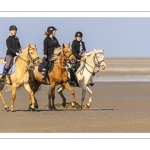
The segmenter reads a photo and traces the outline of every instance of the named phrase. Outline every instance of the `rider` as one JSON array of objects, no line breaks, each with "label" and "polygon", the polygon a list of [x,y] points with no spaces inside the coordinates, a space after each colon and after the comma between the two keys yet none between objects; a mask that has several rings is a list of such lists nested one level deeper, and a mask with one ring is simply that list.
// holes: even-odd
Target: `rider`
[{"label": "rider", "polygon": [[17,27],[15,25],[11,25],[9,28],[9,35],[7,39],[6,40],[7,50],[5,59],[6,63],[3,69],[2,78],[1,76],[0,81],[4,82],[5,77],[9,70],[12,64],[14,57],[19,55],[19,50],[20,52],[21,46],[19,40],[20,39],[16,36],[17,32]]},{"label": "rider", "polygon": [[45,83],[45,77],[48,66],[49,59],[52,57],[53,53],[55,48],[60,47],[61,47],[56,37],[55,38],[56,32],[57,29],[55,27],[51,26],[50,25],[47,29],[47,32],[45,32],[46,37],[47,36],[44,40],[43,45],[44,43],[44,62],[42,72],[42,83]]},{"label": "rider", "polygon": [[[82,32],[79,31],[75,33],[75,40],[73,40],[72,45],[72,52],[74,56],[75,56],[77,60],[80,60],[84,62],[86,61],[86,58],[82,57],[81,54],[83,54],[87,52],[86,49],[85,44],[82,40],[83,35]],[[80,61],[76,61],[76,68],[74,68],[76,69],[72,68],[77,71],[77,69],[78,69],[80,65]],[[70,82],[70,84],[74,84],[74,80],[72,76],[71,77],[69,84]],[[93,84],[95,83],[90,83],[91,86],[95,85]]]}]

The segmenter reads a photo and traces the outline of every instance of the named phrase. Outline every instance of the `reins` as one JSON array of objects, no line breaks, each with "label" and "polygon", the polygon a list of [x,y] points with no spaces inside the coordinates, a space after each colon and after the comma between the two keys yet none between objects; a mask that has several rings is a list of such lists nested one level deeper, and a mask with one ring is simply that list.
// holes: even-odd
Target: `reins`
[{"label": "reins", "polygon": [[[35,67],[35,60],[36,62],[39,58],[40,57],[35,57],[37,58],[33,59],[29,52],[29,48],[28,51],[28,58],[31,59],[31,60],[33,63]],[[28,65],[26,66],[22,61],[22,63],[27,69],[27,70],[31,69],[29,70],[34,70],[34,68],[30,68],[30,66]],[[18,54],[18,58],[19,58],[25,62],[28,62],[29,64],[30,60],[28,60],[28,61],[24,59],[19,55]]]},{"label": "reins", "polygon": [[[81,60],[76,59],[78,60],[76,61],[82,61],[83,62],[83,66],[81,70],[83,70],[81,74],[83,74],[84,68],[86,68],[86,70],[94,76],[97,72],[99,72],[100,68],[99,66],[103,61],[104,63],[104,60],[98,61],[97,57],[95,56],[97,55],[96,53],[94,58],[93,56],[94,62],[94,63],[96,66],[94,69],[93,66],[92,66],[86,62],[85,62]],[[90,71],[86,66],[86,64],[92,68],[93,72]],[[99,71],[94,72],[94,70],[97,66],[99,69],[97,70]],[[95,60],[96,57],[97,63]],[[81,71],[80,70],[80,72],[81,72]]]}]

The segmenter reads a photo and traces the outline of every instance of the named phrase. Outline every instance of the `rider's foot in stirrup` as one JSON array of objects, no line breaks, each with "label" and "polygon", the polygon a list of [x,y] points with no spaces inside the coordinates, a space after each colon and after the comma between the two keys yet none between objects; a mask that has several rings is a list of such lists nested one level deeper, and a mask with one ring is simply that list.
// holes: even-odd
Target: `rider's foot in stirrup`
[{"label": "rider's foot in stirrup", "polygon": [[2,76],[0,79],[1,82],[4,82],[5,78],[5,76]]},{"label": "rider's foot in stirrup", "polygon": [[70,79],[69,84],[74,85],[75,84],[74,81],[71,80]]},{"label": "rider's foot in stirrup", "polygon": [[45,84],[46,83],[44,77],[41,82],[41,83]]},{"label": "rider's foot in stirrup", "polygon": [[91,81],[90,86],[94,86],[94,83],[92,82]]}]

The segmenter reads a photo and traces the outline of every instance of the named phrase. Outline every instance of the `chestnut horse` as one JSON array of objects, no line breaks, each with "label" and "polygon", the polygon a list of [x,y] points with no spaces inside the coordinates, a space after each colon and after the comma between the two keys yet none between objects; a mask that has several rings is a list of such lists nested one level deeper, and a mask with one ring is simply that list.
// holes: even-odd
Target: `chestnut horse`
[{"label": "chestnut horse", "polygon": [[[55,105],[54,107],[55,91],[55,87],[60,84],[61,85],[67,89],[72,95],[72,106],[74,107],[76,102],[74,90],[71,88],[68,82],[68,74],[66,70],[66,62],[67,60],[72,61],[76,61],[76,59],[74,55],[72,54],[72,50],[70,50],[70,43],[66,45],[64,44],[62,44],[62,49],[61,47],[57,48],[54,50],[54,54],[50,61],[54,61],[54,66],[52,71],[47,73],[45,81],[46,81],[46,85],[50,85],[50,89],[48,93],[48,97],[49,101],[48,106],[50,110],[56,110]],[[31,79],[29,82],[29,84],[34,93],[36,93],[37,92],[39,88],[42,83],[41,84],[42,78],[42,74],[38,71],[38,67],[36,65],[33,71],[30,70],[30,75]],[[35,100],[36,106],[38,106],[36,99]],[[52,106],[51,103],[51,98],[52,100]],[[30,110],[30,106],[29,104],[29,108]]]},{"label": "chestnut horse", "polygon": [[0,82],[0,98],[1,98],[5,109],[8,110],[9,106],[8,108],[6,101],[3,99],[2,92],[2,91],[6,83],[7,84],[12,85],[12,101],[11,110],[12,112],[15,111],[14,103],[16,96],[16,90],[17,88],[22,86],[29,92],[30,96],[30,102],[32,110],[34,110],[35,109],[34,104],[34,93],[31,89],[28,82],[29,82],[29,74],[28,69],[30,69],[29,65],[31,61],[34,64],[32,65],[37,65],[38,59],[39,61],[38,53],[36,47],[36,45],[33,46],[29,44],[28,45],[17,58],[15,63],[16,67],[14,73],[7,75],[4,82]]}]

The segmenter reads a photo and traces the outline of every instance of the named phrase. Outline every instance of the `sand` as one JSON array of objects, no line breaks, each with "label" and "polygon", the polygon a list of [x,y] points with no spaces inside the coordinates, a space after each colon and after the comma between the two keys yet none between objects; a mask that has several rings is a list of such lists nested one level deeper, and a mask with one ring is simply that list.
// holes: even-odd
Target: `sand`
[{"label": "sand", "polygon": [[[29,95],[23,88],[19,91],[17,91],[17,97],[15,103],[16,112],[5,111],[1,102],[0,107],[0,132],[3,133],[7,132],[14,133],[26,132],[33,133],[75,133],[141,133],[149,133],[150,131],[150,82],[125,82],[121,81],[117,82],[110,81],[112,82],[96,82],[95,86],[91,87],[93,94],[93,101],[90,110],[69,109],[65,109],[59,108],[58,111],[51,111],[46,107],[47,103],[47,98],[48,86],[43,86],[41,90],[36,95],[39,105],[39,109],[33,112],[28,111]],[[96,75],[103,77],[120,76],[122,77],[129,76],[133,77],[137,75],[143,77],[150,74],[149,66],[150,62],[148,58],[143,59],[139,58],[137,59],[131,58],[129,59],[105,58],[107,66],[106,70],[100,72]],[[6,100],[10,107],[11,101],[11,92],[6,92],[6,87],[3,93]],[[81,94],[81,88],[74,88],[76,95],[77,102],[80,104]],[[63,91],[67,99],[67,102],[71,102],[71,94],[67,91]],[[61,103],[61,99],[56,91],[56,96],[55,103]],[[86,95],[85,104],[87,103],[88,99],[88,95]],[[112,71],[114,67],[117,71]]]}]

